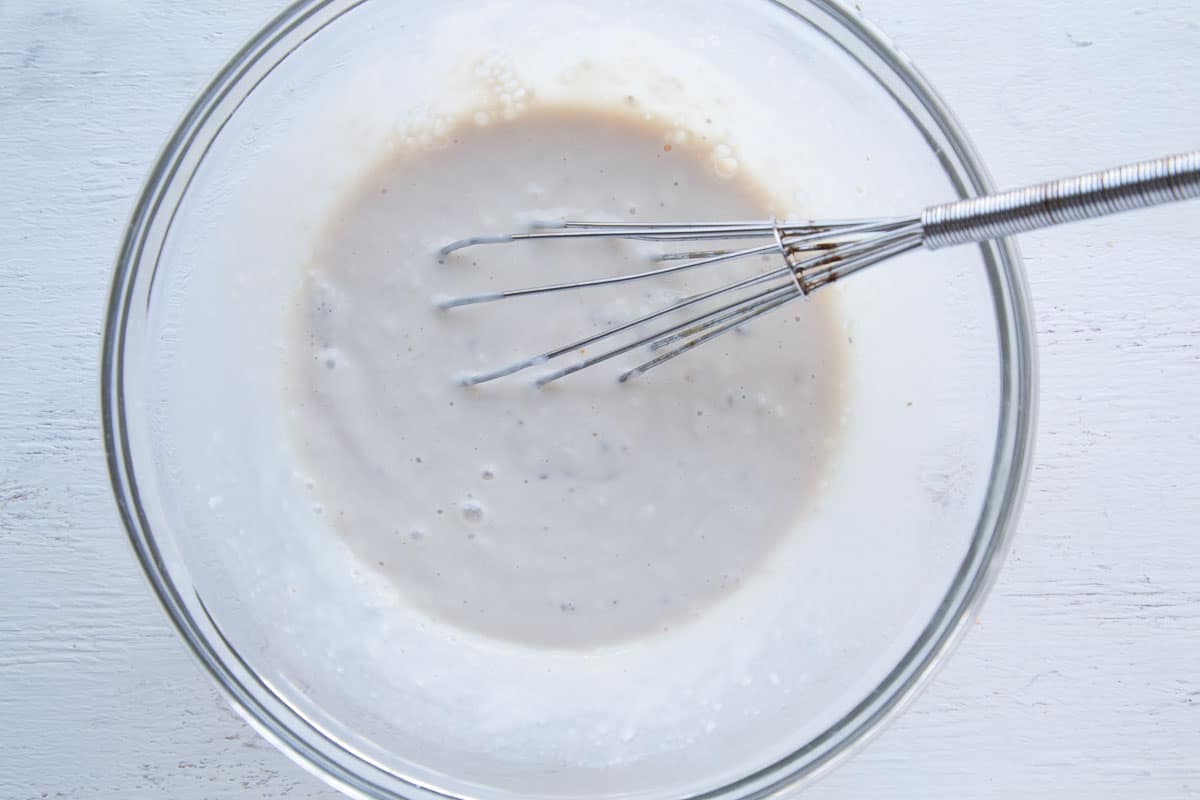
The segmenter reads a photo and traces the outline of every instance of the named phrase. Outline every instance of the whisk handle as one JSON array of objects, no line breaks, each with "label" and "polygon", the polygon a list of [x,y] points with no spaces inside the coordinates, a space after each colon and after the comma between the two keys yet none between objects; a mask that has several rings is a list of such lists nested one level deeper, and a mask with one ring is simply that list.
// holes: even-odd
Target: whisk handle
[{"label": "whisk handle", "polygon": [[1073,177],[1065,178],[997,194],[965,199],[930,207],[922,213],[923,243],[930,249],[997,238],[1032,230],[1200,196],[1200,151],[1191,151]]}]

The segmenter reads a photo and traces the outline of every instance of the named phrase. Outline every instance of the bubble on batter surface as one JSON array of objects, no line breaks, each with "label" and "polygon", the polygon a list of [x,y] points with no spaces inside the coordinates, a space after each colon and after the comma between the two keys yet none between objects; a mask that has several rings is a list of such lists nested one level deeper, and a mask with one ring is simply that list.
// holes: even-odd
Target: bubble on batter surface
[{"label": "bubble on batter surface", "polygon": [[472,499],[468,499],[463,501],[460,505],[460,514],[465,521],[474,524],[480,523],[484,520],[485,514],[484,508],[482,504],[476,500]]},{"label": "bubble on batter surface", "polygon": [[337,347],[328,346],[319,348],[316,354],[317,359],[322,365],[328,369],[335,369],[338,365],[340,355]]},{"label": "bubble on batter surface", "polygon": [[739,170],[740,164],[734,153],[733,149],[728,144],[720,143],[713,148],[710,163],[717,176],[723,179],[730,179],[736,176]]}]

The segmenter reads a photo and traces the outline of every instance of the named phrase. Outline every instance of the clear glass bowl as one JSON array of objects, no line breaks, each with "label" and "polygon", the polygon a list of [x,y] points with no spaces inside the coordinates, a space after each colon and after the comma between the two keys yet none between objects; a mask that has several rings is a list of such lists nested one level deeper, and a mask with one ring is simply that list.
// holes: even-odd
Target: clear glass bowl
[{"label": "clear glass bowl", "polygon": [[[337,569],[322,561],[322,533],[297,510],[274,364],[285,342],[295,267],[345,182],[403,119],[430,113],[446,89],[437,82],[446,51],[485,48],[533,81],[575,59],[627,58],[657,41],[685,67],[693,56],[722,72],[750,128],[785,135],[794,155],[779,162],[799,174],[817,160],[846,177],[838,187],[814,187],[801,200],[830,217],[912,214],[925,204],[989,191],[991,182],[961,130],[929,85],[879,33],[833,2],[734,0],[697,9],[694,2],[576,4],[546,0],[495,2],[298,2],[259,33],[208,86],[171,137],[137,204],[116,266],[103,350],[103,415],[113,490],[135,551],[174,625],[234,706],[260,733],[301,764],[349,794],[373,798],[496,797],[757,798],[812,778],[843,757],[897,712],[944,659],[994,579],[1014,525],[1030,455],[1034,410],[1034,356],[1029,304],[1019,257],[1008,242],[912,256],[835,286],[852,347],[846,440],[823,493],[822,529],[776,566],[787,588],[740,626],[741,637],[663,646],[652,668],[637,666],[629,677],[679,713],[634,716],[628,727],[578,739],[570,707],[557,719],[527,718],[525,737],[542,749],[477,734],[491,723],[464,696],[503,697],[513,718],[543,687],[582,696],[594,691],[577,662],[524,661],[497,651],[427,647],[410,631],[347,637],[348,620],[370,617]],[[556,678],[534,678],[520,670],[558,663]],[[430,680],[452,660],[463,681]],[[386,680],[363,664],[391,664]]]}]

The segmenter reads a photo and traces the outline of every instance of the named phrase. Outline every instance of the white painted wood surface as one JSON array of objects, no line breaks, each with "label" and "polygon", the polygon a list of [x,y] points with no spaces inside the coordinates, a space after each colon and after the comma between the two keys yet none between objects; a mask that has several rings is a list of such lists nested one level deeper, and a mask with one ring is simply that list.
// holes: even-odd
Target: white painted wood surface
[{"label": "white painted wood surface", "polygon": [[[336,795],[260,740],[226,707],[173,634],[132,559],[109,496],[98,419],[97,357],[109,271],[126,216],[151,161],[187,104],[214,70],[278,7],[278,0],[249,3],[91,0],[0,1],[0,403],[0,798],[332,798]],[[1023,238],[1037,311],[1042,379],[1039,449],[1016,548],[974,631],[928,692],[867,749],[816,787],[810,797],[1200,797],[1200,288],[1200,206],[1191,204]],[[893,36],[955,108],[1001,184],[1016,184],[1200,145],[1200,2],[1160,0],[863,0],[860,11]]]}]

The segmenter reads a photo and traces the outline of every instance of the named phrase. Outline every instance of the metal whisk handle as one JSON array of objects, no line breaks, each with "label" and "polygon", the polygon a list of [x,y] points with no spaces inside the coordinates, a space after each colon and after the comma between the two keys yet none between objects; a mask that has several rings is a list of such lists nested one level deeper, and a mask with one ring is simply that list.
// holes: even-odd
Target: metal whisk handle
[{"label": "metal whisk handle", "polygon": [[1200,151],[1192,151],[1073,177],[1056,180],[998,194],[960,200],[930,207],[923,212],[921,219],[924,245],[932,249],[970,242],[979,242],[1032,230],[1200,196]]}]

